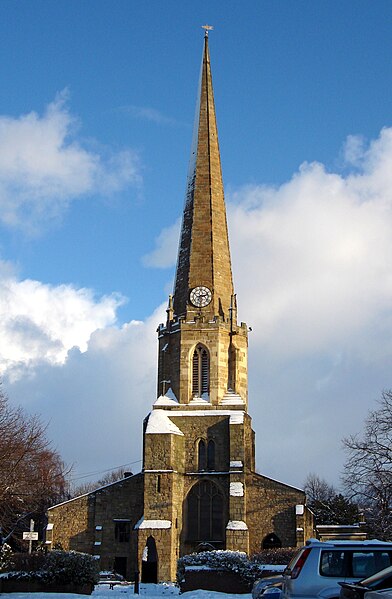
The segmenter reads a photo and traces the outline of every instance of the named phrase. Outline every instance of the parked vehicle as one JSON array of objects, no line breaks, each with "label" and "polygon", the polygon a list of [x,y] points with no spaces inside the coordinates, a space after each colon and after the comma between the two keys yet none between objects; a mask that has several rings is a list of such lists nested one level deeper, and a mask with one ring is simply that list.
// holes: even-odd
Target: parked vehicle
[{"label": "parked vehicle", "polygon": [[261,596],[264,595],[267,588],[276,588],[281,589],[283,581],[283,574],[278,574],[273,576],[269,576],[256,580],[253,585],[252,592],[252,599],[260,599]]},{"label": "parked vehicle", "polygon": [[340,594],[340,599],[363,599],[366,592],[369,591],[376,591],[384,589],[392,589],[392,567],[390,566],[380,571],[375,574],[356,583],[340,582],[341,589]]},{"label": "parked vehicle", "polygon": [[284,572],[283,589],[283,599],[317,599],[338,599],[340,592],[339,582],[356,582],[392,564],[392,543],[374,540],[370,541],[344,541],[322,542],[311,538],[295,555]]},{"label": "parked vehicle", "polygon": [[367,599],[392,599],[392,588],[388,589],[387,589],[376,591],[372,591],[366,592],[364,598]]}]

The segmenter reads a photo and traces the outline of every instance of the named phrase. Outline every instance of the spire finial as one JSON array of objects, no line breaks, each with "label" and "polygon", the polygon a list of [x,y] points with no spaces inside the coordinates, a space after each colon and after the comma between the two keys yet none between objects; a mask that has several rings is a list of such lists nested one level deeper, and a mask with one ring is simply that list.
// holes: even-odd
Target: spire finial
[{"label": "spire finial", "polygon": [[200,26],[205,30],[205,38],[208,38],[208,32],[209,30],[213,30],[214,28],[213,26],[209,25],[205,24],[207,25]]}]

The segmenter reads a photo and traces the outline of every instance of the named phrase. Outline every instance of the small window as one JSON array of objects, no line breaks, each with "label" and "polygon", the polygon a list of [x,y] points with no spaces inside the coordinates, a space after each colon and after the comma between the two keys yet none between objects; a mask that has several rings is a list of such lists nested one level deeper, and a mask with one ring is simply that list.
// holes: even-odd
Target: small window
[{"label": "small window", "polygon": [[207,469],[210,471],[215,470],[215,443],[212,439],[208,441],[207,452]]},{"label": "small window", "polygon": [[198,471],[202,471],[206,469],[207,462],[206,457],[206,447],[205,440],[201,439],[198,444]]},{"label": "small window", "polygon": [[115,540],[119,542],[129,542],[130,540],[130,522],[128,521],[116,521],[115,524]]}]

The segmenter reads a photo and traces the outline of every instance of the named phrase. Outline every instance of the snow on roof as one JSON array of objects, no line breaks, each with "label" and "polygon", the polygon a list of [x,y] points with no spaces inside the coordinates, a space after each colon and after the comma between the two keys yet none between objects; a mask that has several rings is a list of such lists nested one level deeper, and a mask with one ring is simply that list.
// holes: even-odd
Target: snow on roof
[{"label": "snow on roof", "polygon": [[244,494],[243,482],[231,482],[230,485],[230,496],[243,496]]},{"label": "snow on roof", "polygon": [[231,461],[230,462],[230,468],[242,468],[243,466],[243,462],[239,460],[233,460]]},{"label": "snow on roof", "polygon": [[169,520],[144,520],[144,515],[138,522],[135,526],[134,529],[167,529],[171,528],[171,521]]},{"label": "snow on roof", "polygon": [[227,525],[226,528],[226,530],[248,530],[248,528],[245,522],[243,521],[230,520]]},{"label": "snow on roof", "polygon": [[164,395],[159,396],[154,405],[171,405],[175,404],[178,405],[178,401],[177,398],[171,388],[169,388],[165,393]]},{"label": "snow on roof", "polygon": [[190,410],[188,411],[182,410],[170,412],[170,417],[185,416],[193,416],[191,417],[200,416],[230,416],[230,424],[242,424],[244,420],[244,410],[213,410]]},{"label": "snow on roof", "polygon": [[146,434],[175,434],[183,436],[183,432],[171,421],[167,414],[164,410],[154,409],[150,414],[148,419],[148,423],[146,429]]},{"label": "snow on roof", "polygon": [[202,405],[208,403],[206,404],[210,404],[210,399],[208,394],[204,394],[200,397],[193,397],[191,401],[188,403],[193,404],[200,404]]},{"label": "snow on roof", "polygon": [[186,571],[201,571],[199,570],[208,571],[216,571],[216,568],[213,567],[206,564],[200,564],[198,565],[186,565],[184,566]]},{"label": "snow on roof", "polygon": [[243,424],[244,420],[244,413],[243,411],[239,411],[237,412],[233,412],[230,417],[230,424]]},{"label": "snow on roof", "polygon": [[48,510],[49,511],[58,507],[65,504],[75,501],[87,496],[92,495],[107,488],[112,486],[121,484],[135,476],[138,476],[142,473],[139,473],[134,475],[127,477],[122,478],[114,482],[109,483],[88,492],[59,503],[49,507]]},{"label": "snow on roof", "polygon": [[225,395],[222,400],[222,404],[229,405],[243,404],[245,403],[243,399],[242,399],[240,395],[232,391],[228,391]]}]

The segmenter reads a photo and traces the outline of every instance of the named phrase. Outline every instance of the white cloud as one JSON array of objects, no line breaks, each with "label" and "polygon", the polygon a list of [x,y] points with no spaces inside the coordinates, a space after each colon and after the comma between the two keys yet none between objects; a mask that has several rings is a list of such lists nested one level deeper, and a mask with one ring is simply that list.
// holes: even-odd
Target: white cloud
[{"label": "white cloud", "polygon": [[119,296],[114,294],[109,297],[96,298],[90,289],[77,289],[69,285],[52,286],[33,280],[18,280],[9,267],[0,269],[1,274],[0,285],[0,373],[6,373],[13,379],[19,378],[42,362],[53,364],[63,364],[70,349],[77,346],[82,352],[86,351],[91,334],[100,329],[114,324],[116,317],[116,309],[125,301]]},{"label": "white cloud", "polygon": [[[345,177],[326,171],[320,163],[304,164],[296,175],[286,184],[277,189],[253,186],[245,188],[234,195],[230,213],[234,267],[242,311],[247,318],[251,314],[254,333],[270,352],[281,355],[295,355],[337,349],[355,351],[370,359],[381,351],[390,352],[392,345],[383,335],[386,320],[391,313],[392,295],[392,129],[384,129],[379,138],[356,156],[362,162],[362,171]],[[383,347],[378,346],[382,335]],[[248,262],[251,268],[242,268]]]},{"label": "white cloud", "polygon": [[18,118],[0,115],[0,221],[7,226],[20,228],[34,233],[42,223],[59,217],[73,200],[81,196],[93,193],[106,194],[114,192],[129,184],[140,184],[139,166],[137,156],[130,150],[114,153],[106,149],[93,151],[84,147],[81,140],[77,138],[78,121],[66,107],[67,93],[63,92],[49,105],[42,116],[34,112],[22,115]]},{"label": "white cloud", "polygon": [[[327,172],[321,164],[305,164],[287,183],[279,187],[249,186],[239,190],[229,198],[229,222],[234,274],[241,318],[254,328],[249,335],[250,412],[257,435],[257,461],[261,472],[299,486],[311,470],[337,484],[343,459],[339,442],[344,435],[359,430],[369,407],[383,388],[391,386],[390,367],[392,348],[392,129],[384,129],[376,141],[358,144],[349,156],[356,169],[346,174]],[[36,282],[18,285],[9,273],[2,276],[15,282],[5,287],[8,302],[2,304],[0,319],[6,335],[27,365],[28,344],[33,338],[34,378],[6,379],[11,398],[51,418],[51,434],[66,459],[85,471],[109,468],[141,457],[142,420],[156,397],[156,325],[163,320],[163,305],[143,323],[130,323],[119,328],[114,325],[116,298],[96,300],[86,292],[60,287],[52,290]],[[173,262],[175,225],[162,233],[155,250],[148,259],[151,265],[166,266]],[[30,297],[45,309],[22,309],[22,298]],[[9,310],[15,327],[24,333],[19,337],[10,333]],[[11,298],[17,298],[16,307],[12,313]],[[78,332],[87,315],[87,326]],[[49,311],[48,323],[41,316]],[[69,349],[76,344],[82,349]]]},{"label": "white cloud", "polygon": [[36,366],[33,377],[23,377],[12,382],[5,378],[6,387],[12,400],[25,406],[30,412],[39,412],[49,423],[49,434],[65,461],[74,466],[73,476],[88,472],[101,471],[129,462],[138,461],[129,468],[135,472],[141,469],[141,440],[143,420],[150,410],[156,396],[156,324],[162,321],[165,306],[161,305],[145,322],[133,321],[120,327],[110,326],[95,331],[89,339],[87,351],[83,353],[77,348],[69,350],[66,363],[54,365],[42,362]]},{"label": "white cloud", "polygon": [[178,246],[181,220],[179,217],[174,224],[168,227],[163,228],[155,241],[156,248],[151,252],[145,255],[142,260],[144,265],[148,267],[165,268],[171,267],[174,263]]}]

